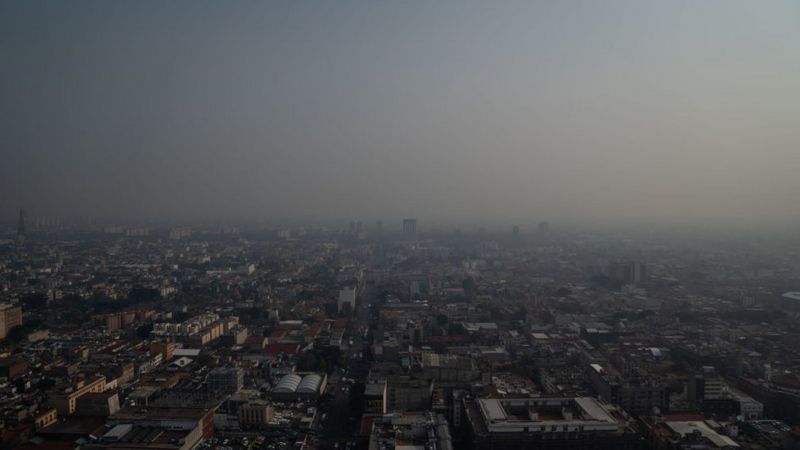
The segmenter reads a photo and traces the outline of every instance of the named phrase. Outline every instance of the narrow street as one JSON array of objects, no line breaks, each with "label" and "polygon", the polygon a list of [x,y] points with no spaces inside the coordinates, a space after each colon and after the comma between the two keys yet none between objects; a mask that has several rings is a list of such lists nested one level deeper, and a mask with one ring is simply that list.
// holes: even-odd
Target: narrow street
[{"label": "narrow street", "polygon": [[375,297],[375,286],[368,283],[358,301],[356,311],[348,328],[347,347],[342,354],[342,366],[336,368],[334,373],[330,374],[328,390],[332,397],[325,403],[320,406],[320,418],[325,417],[319,421],[320,434],[319,449],[347,448],[349,442],[352,449],[356,447],[353,437],[358,431],[359,421],[351,409],[350,396],[352,386],[357,383],[365,383],[368,375],[369,363],[365,358],[365,351],[371,344],[364,339],[365,332],[369,329],[370,314],[370,305],[374,305]]}]

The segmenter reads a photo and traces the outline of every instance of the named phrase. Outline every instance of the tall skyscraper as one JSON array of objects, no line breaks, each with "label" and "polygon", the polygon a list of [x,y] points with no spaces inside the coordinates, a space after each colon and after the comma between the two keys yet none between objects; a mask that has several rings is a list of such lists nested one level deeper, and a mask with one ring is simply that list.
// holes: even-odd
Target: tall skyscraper
[{"label": "tall skyscraper", "polygon": [[403,234],[406,239],[416,240],[417,236],[417,219],[403,219]]},{"label": "tall skyscraper", "polygon": [[647,276],[646,265],[636,261],[611,261],[608,266],[608,276],[611,278],[626,284],[635,284],[645,281]]},{"label": "tall skyscraper", "polygon": [[549,231],[549,223],[545,221],[538,223],[538,232],[541,234],[547,234]]},{"label": "tall skyscraper", "polygon": [[24,209],[20,208],[19,212],[18,227],[17,234],[18,238],[24,238],[26,234],[26,229],[27,215]]},{"label": "tall skyscraper", "polygon": [[520,230],[519,226],[515,225],[514,225],[512,229],[512,237],[515,239],[519,238]]}]

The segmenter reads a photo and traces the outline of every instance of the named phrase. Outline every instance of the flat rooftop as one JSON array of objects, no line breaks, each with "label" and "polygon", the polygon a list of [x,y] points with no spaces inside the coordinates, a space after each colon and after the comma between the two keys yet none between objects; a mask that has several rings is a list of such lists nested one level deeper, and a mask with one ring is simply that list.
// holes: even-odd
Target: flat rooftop
[{"label": "flat rooftop", "polygon": [[561,431],[565,432],[580,431],[616,431],[620,429],[620,425],[603,404],[591,397],[576,397],[574,398],[486,398],[477,400],[480,413],[488,431],[493,432],[526,432]]},{"label": "flat rooftop", "polygon": [[712,442],[716,446],[720,448],[736,448],[740,447],[737,443],[727,436],[721,435],[713,430],[703,421],[673,421],[671,422],[666,422],[667,426],[674,432],[682,436],[690,435],[695,433],[699,433],[705,438]]}]

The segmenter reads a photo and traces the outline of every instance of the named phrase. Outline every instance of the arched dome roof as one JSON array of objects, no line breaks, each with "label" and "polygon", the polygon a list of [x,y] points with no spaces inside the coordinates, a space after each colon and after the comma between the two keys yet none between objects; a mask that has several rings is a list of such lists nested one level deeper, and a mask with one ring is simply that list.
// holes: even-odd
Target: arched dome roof
[{"label": "arched dome roof", "polygon": [[288,374],[281,379],[272,390],[274,392],[283,393],[296,392],[296,391],[302,380],[301,376],[294,374]]}]

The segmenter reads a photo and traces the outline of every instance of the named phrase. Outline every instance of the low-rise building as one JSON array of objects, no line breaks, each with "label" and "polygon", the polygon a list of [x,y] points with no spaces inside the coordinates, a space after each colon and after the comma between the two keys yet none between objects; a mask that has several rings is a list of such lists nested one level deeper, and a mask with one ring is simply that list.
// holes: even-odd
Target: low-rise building
[{"label": "low-rise building", "polygon": [[632,427],[632,423],[623,413],[614,407],[590,397],[552,397],[548,398],[483,398],[465,401],[465,408],[471,434],[469,438],[477,450],[499,449],[510,450],[534,448],[541,449],[580,449],[585,448],[617,450],[630,449],[641,449],[644,441]]},{"label": "low-rise building", "polygon": [[103,376],[96,376],[85,380],[80,380],[73,385],[64,389],[51,397],[51,403],[58,411],[59,415],[69,415],[75,413],[77,401],[83,395],[91,393],[99,393],[106,390],[106,378]]}]

